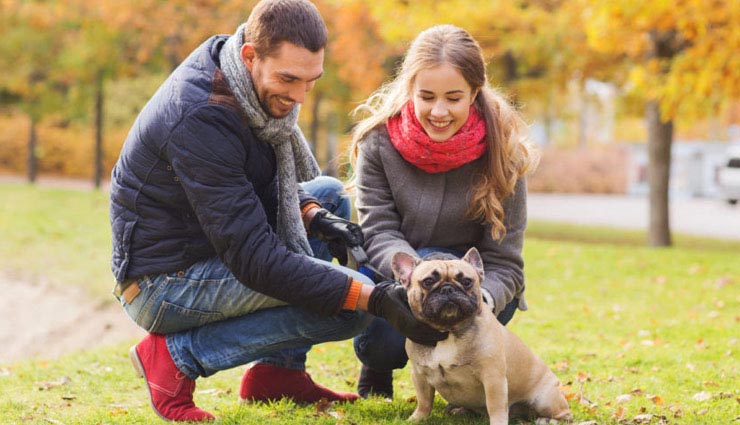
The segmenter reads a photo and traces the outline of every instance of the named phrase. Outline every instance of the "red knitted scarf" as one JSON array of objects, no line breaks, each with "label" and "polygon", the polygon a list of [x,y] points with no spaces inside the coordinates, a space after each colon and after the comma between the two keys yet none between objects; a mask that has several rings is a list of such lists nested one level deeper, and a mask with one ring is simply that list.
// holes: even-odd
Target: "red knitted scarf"
[{"label": "red knitted scarf", "polygon": [[431,139],[426,133],[415,115],[413,102],[409,101],[402,109],[400,114],[390,118],[387,123],[391,142],[405,160],[428,173],[435,173],[449,171],[480,158],[486,150],[485,137],[485,122],[479,111],[471,105],[468,118],[464,125],[450,138],[442,142],[437,142]]}]

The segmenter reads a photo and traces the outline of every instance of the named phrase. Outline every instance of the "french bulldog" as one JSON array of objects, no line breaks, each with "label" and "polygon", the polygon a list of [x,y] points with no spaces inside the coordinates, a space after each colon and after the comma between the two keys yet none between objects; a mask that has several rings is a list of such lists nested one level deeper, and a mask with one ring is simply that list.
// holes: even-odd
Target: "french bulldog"
[{"label": "french bulldog", "polygon": [[477,248],[471,248],[462,259],[449,254],[431,254],[422,260],[400,251],[392,257],[393,276],[405,286],[411,310],[417,319],[441,331],[449,332],[449,337],[432,348],[406,339],[406,350],[411,363],[411,374],[417,398],[417,406],[409,420],[416,421],[427,418],[431,412],[435,389],[450,404],[488,415],[490,424],[508,424],[510,408],[526,415],[559,420],[572,419],[568,403],[560,391],[560,382],[551,370],[514,334],[498,322],[491,309],[483,300],[480,283],[484,276],[483,264]]}]

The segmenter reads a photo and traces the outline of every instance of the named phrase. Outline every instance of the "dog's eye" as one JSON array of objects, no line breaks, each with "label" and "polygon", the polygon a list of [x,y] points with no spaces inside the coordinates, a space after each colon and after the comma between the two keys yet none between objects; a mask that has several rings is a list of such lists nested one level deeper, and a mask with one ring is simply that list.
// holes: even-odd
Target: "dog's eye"
[{"label": "dog's eye", "polygon": [[472,279],[468,278],[462,278],[460,281],[460,282],[463,286],[463,287],[467,289],[473,286],[474,281]]},{"label": "dog's eye", "polygon": [[424,288],[427,289],[431,288],[436,282],[436,279],[432,277],[428,277],[424,279],[423,279],[421,283]]}]

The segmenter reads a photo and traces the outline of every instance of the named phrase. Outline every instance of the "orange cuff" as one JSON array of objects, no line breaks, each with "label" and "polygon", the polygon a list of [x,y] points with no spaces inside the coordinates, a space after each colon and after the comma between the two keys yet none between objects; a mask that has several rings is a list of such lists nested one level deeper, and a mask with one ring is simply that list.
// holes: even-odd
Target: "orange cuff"
[{"label": "orange cuff", "polygon": [[317,203],[314,202],[310,202],[308,203],[302,207],[301,212],[301,216],[304,217],[306,213],[310,210],[314,208],[321,208],[321,205]]},{"label": "orange cuff", "polygon": [[350,310],[356,310],[358,303],[360,294],[363,284],[359,281],[353,280],[351,284],[350,288],[344,303],[341,309]]}]

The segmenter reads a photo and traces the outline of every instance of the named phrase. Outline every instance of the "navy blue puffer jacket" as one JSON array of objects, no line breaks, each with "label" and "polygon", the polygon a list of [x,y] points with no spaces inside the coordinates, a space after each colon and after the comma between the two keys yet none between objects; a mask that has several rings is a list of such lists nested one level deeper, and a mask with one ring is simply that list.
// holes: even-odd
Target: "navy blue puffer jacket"
[{"label": "navy blue puffer jacket", "polygon": [[[112,271],[117,281],[121,282],[130,278],[183,270],[198,261],[218,255],[242,283],[257,291],[292,304],[304,306],[322,315],[330,315],[339,312],[352,280],[346,275],[288,250],[274,233],[277,211],[276,159],[272,148],[259,140],[252,134],[218,65],[218,54],[228,36],[214,36],[195,50],[167,79],[140,113],[127,138],[112,174],[110,215],[112,228]],[[301,205],[314,199],[301,192]]]}]

